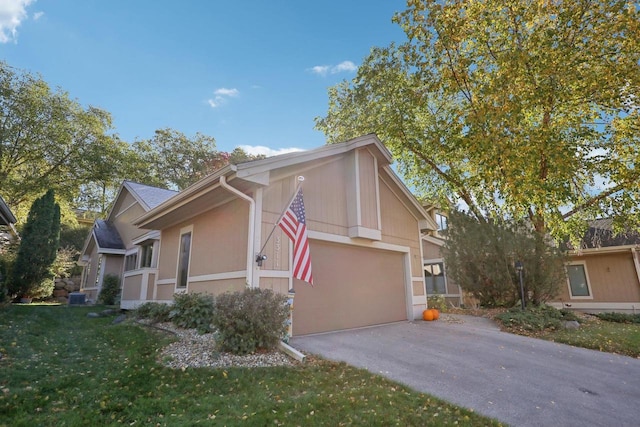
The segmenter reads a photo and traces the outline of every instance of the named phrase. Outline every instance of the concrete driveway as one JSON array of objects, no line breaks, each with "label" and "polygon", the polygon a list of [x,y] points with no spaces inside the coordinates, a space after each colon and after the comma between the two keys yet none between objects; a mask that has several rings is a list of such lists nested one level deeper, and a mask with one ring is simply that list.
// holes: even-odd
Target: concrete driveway
[{"label": "concrete driveway", "polygon": [[640,426],[640,359],[593,351],[501,332],[494,323],[486,319],[464,316],[442,315],[438,322],[403,322],[368,328],[291,338],[291,345],[296,348],[331,360],[342,361],[407,385],[416,390],[427,393],[514,426]]}]

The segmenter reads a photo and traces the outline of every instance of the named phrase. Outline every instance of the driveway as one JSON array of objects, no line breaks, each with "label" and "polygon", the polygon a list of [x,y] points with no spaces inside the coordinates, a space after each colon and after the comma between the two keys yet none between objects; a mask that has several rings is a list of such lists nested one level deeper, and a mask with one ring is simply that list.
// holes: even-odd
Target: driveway
[{"label": "driveway", "polygon": [[291,345],[296,348],[331,360],[342,361],[407,385],[416,390],[430,394],[514,426],[640,426],[640,359],[593,351],[501,332],[491,320],[467,316],[442,315],[438,322],[403,322],[368,328],[291,338]]}]

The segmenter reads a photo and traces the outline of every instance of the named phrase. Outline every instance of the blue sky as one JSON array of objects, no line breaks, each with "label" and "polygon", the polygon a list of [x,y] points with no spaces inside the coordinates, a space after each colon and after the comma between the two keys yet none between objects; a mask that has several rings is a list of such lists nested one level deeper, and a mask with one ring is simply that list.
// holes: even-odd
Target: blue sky
[{"label": "blue sky", "polygon": [[200,132],[216,138],[218,150],[230,151],[238,145],[255,154],[260,146],[273,150],[310,149],[325,144],[324,134],[314,129],[314,117],[325,115],[328,107],[327,88],[355,76],[355,69],[373,46],[382,46],[405,39],[402,30],[390,21],[394,12],[406,9],[404,0],[243,1],[203,0],[180,1],[152,0],[0,0],[0,58],[15,67],[39,74],[53,86],[59,86],[82,104],[100,107],[112,113],[116,133],[126,141],[150,138],[156,129],[169,127],[190,135]]}]

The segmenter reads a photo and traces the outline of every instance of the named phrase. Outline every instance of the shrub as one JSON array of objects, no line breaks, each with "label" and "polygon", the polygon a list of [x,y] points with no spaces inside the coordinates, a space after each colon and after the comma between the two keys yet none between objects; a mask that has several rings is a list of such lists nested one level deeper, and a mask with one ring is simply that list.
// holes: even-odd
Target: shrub
[{"label": "shrub", "polygon": [[434,308],[440,311],[441,312],[445,312],[447,308],[446,300],[444,296],[442,295],[431,295],[427,297],[427,304],[428,308]]},{"label": "shrub", "polygon": [[246,289],[242,292],[230,293],[217,296],[213,321],[219,335],[218,342],[221,350],[227,351],[238,354],[245,354],[252,353],[259,349],[273,349],[285,334],[287,327],[286,323],[289,313],[286,296],[275,293],[267,289]]},{"label": "shrub", "polygon": [[103,280],[102,287],[100,293],[98,297],[98,302],[102,304],[109,305],[113,305],[117,302],[120,292],[120,282],[119,278],[115,275],[111,274],[107,274]]},{"label": "shrub", "polygon": [[599,313],[595,315],[600,319],[611,322],[622,323],[640,323],[640,314],[631,314],[612,312],[605,313]]},{"label": "shrub", "polygon": [[189,329],[196,329],[201,333],[212,332],[212,320],[214,312],[214,298],[210,295],[195,293],[182,293],[180,294],[174,294],[174,302],[169,315],[172,322],[179,327]]},{"label": "shrub", "polygon": [[[526,224],[505,220],[494,220],[480,221],[471,215],[460,212],[451,211],[448,220],[447,238],[442,251],[448,277],[468,292],[484,307],[510,307],[523,298],[527,305],[538,305],[550,300],[558,293],[560,285],[565,279],[564,255],[557,247],[550,245],[544,236],[530,229]],[[514,264],[517,259],[523,263],[523,285],[524,295],[520,295],[520,285],[519,276]]]},{"label": "shrub", "polygon": [[553,330],[558,329],[562,326],[562,321],[571,320],[579,320],[572,312],[558,310],[551,306],[546,305],[542,305],[538,307],[529,307],[524,311],[518,308],[514,308],[495,317],[507,328],[530,332],[540,332],[546,330]]},{"label": "shrub", "polygon": [[162,303],[152,302],[148,302],[143,304],[136,308],[134,312],[134,317],[141,319],[149,319],[153,323],[164,322],[168,322],[170,319],[170,313],[172,309],[170,305]]}]

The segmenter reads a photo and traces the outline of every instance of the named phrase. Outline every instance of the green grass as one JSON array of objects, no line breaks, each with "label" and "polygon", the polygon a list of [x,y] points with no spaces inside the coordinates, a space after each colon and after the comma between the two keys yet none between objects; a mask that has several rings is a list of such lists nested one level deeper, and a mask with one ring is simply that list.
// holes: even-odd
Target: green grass
[{"label": "green grass", "polygon": [[575,329],[569,329],[553,331],[545,333],[541,338],[571,345],[581,347],[625,355],[633,357],[640,358],[640,324],[628,324],[594,320],[581,323],[581,328]]},{"label": "green grass", "polygon": [[102,310],[98,307],[14,306],[0,308],[0,426],[167,425],[171,426],[212,425],[416,425],[501,425],[494,421],[348,365],[320,360],[294,367],[172,370],[156,363],[159,351],[172,337],[130,322],[112,326],[112,318],[86,318],[86,312]]}]

